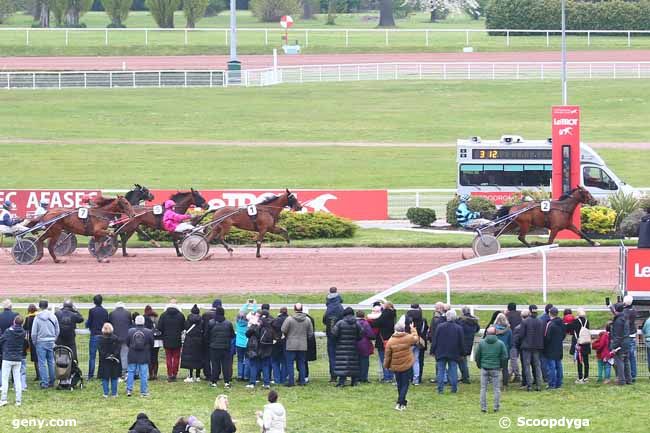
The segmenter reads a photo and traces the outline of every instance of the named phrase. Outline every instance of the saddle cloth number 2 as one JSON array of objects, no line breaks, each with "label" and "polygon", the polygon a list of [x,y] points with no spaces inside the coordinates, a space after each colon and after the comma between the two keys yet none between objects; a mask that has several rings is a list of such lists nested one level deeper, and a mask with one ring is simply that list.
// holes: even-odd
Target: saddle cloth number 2
[{"label": "saddle cloth number 2", "polygon": [[540,205],[542,212],[549,212],[551,209],[551,202],[547,200],[543,201],[542,201]]}]

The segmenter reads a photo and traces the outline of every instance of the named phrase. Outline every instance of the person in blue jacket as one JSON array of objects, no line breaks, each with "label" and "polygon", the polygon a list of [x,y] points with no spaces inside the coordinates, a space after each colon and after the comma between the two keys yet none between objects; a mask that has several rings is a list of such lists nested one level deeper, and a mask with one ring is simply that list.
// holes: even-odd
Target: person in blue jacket
[{"label": "person in blue jacket", "polygon": [[467,228],[472,222],[474,220],[480,219],[481,217],[479,212],[472,212],[469,208],[468,203],[470,199],[470,194],[464,194],[459,197],[460,202],[456,210],[456,216],[458,224],[463,228]]},{"label": "person in blue jacket", "polygon": [[12,215],[10,211],[11,211],[13,207],[13,203],[9,200],[5,200],[2,205],[2,208],[0,208],[0,234],[14,234],[22,232],[28,229],[28,228],[21,224],[23,220]]}]

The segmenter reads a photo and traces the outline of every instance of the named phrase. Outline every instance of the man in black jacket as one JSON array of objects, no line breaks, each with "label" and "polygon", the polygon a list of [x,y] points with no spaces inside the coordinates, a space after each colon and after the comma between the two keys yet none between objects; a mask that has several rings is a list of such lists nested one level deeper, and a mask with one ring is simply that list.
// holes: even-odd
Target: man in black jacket
[{"label": "man in black jacket", "polygon": [[556,389],[561,387],[563,382],[563,368],[562,364],[563,352],[563,342],[566,335],[566,328],[562,320],[558,315],[558,308],[552,307],[549,312],[550,319],[546,325],[544,339],[544,357],[546,360],[546,366],[548,377],[548,389]]},{"label": "man in black jacket", "polygon": [[379,333],[376,340],[375,345],[378,352],[380,367],[383,371],[383,377],[381,382],[393,382],[394,374],[388,369],[383,367],[384,363],[385,348],[384,343],[388,341],[393,334],[396,318],[396,313],[392,303],[388,302],[384,302],[382,305],[382,310],[380,316],[372,322],[372,327],[378,329]]},{"label": "man in black jacket", "polygon": [[109,315],[109,321],[112,325],[114,329],[114,333],[117,337],[120,344],[120,355],[123,378],[126,378],[128,363],[128,353],[129,351],[127,343],[128,333],[132,325],[132,318],[130,312],[125,309],[125,304],[122,302],[117,302],[113,311]]},{"label": "man in black jacket", "polygon": [[362,330],[354,315],[354,311],[351,307],[347,307],[343,312],[343,318],[335,324],[331,331],[336,343],[335,355],[336,359],[335,375],[339,377],[337,387],[344,387],[347,376],[351,377],[351,386],[356,386],[358,382],[360,374],[360,369],[359,354],[357,348],[357,342],[362,338]]},{"label": "man in black jacket", "polygon": [[630,364],[630,370],[632,382],[635,382],[637,375],[637,361],[636,357],[637,349],[637,325],[636,327],[637,312],[633,305],[634,299],[632,295],[626,295],[623,300],[624,306],[624,316],[628,322],[629,332],[628,338],[626,339],[629,353],[628,357]]},{"label": "man in black jacket", "polygon": [[287,369],[285,349],[286,349],[285,340],[281,330],[283,324],[289,315],[286,307],[281,307],[278,316],[272,321],[271,325],[274,335],[274,342],[272,350],[271,360],[273,381],[277,384],[284,384],[287,378],[288,371]]},{"label": "man in black jacket", "polygon": [[335,367],[336,347],[336,340],[332,334],[332,329],[336,323],[343,318],[343,311],[342,298],[337,292],[337,287],[330,287],[326,300],[326,310],[323,316],[323,323],[326,329],[328,359],[329,363],[330,381],[332,383],[336,381]]},{"label": "man in black jacket", "polygon": [[611,351],[614,355],[617,378],[617,384],[620,385],[632,384],[631,371],[627,338],[628,340],[630,333],[629,322],[626,317],[623,303],[618,303],[614,305],[614,320],[611,329]]},{"label": "man in black jacket", "polygon": [[181,336],[185,326],[185,317],[181,312],[178,307],[175,299],[172,299],[166,310],[160,317],[158,324],[158,328],[162,334],[163,346],[165,350],[168,379],[169,382],[175,382],[177,376],[180,362],[181,344]]},{"label": "man in black jacket", "polygon": [[208,351],[210,355],[212,377],[211,378],[211,386],[216,387],[217,379],[223,370],[225,388],[229,390],[232,377],[232,357],[230,353],[231,345],[231,341],[235,336],[234,328],[231,322],[225,319],[225,313],[222,307],[215,308],[215,317],[209,321],[208,328],[207,339]]},{"label": "man in black jacket", "polygon": [[145,320],[144,316],[140,315],[135,318],[135,327],[129,329],[127,338],[128,354],[127,396],[131,396],[136,370],[139,374],[140,380],[140,389],[142,397],[148,397],[148,369],[151,353],[151,349],[154,344],[154,339],[152,330],[145,328],[144,324]]},{"label": "man in black jacket", "polygon": [[541,353],[544,348],[544,334],[545,326],[537,317],[537,305],[530,305],[529,310],[532,315],[522,321],[520,332],[521,348],[523,356],[523,368],[526,379],[526,390],[531,391],[533,380],[531,376],[531,362],[535,372],[536,381],[535,386],[536,391],[541,391],[541,378],[543,377],[540,357]]},{"label": "man in black jacket", "polygon": [[466,306],[461,309],[462,314],[457,321],[463,330],[463,354],[459,361],[459,366],[461,373],[461,382],[469,385],[470,381],[468,363],[467,359],[472,353],[474,338],[480,327],[478,318],[472,315],[471,314],[469,307]]},{"label": "man in black jacket", "polygon": [[[217,298],[213,301],[211,309],[205,312],[202,316],[202,335],[207,337],[208,331],[208,324],[211,320],[215,318],[216,314],[216,308],[222,306],[222,300]],[[211,373],[211,365],[209,355],[205,357],[204,367],[203,369],[206,380],[210,380],[212,376]]]},{"label": "man in black jacket", "polygon": [[64,301],[62,309],[58,310],[55,314],[59,323],[60,332],[55,344],[69,347],[72,350],[74,359],[77,360],[76,335],[76,328],[78,323],[83,323],[84,320],[82,316],[74,307],[72,301],[68,299]]},{"label": "man in black jacket", "polygon": [[[512,382],[516,383],[521,381],[521,378],[519,366],[519,350],[512,344],[509,355],[509,375],[512,376]],[[513,332],[522,321],[521,312],[518,311],[516,303],[509,303],[507,307],[506,317],[508,320],[510,328]]]},{"label": "man in black jacket", "polygon": [[440,324],[437,328],[431,344],[436,358],[437,385],[438,393],[442,395],[446,378],[450,385],[452,394],[457,392],[457,380],[458,362],[463,355],[464,348],[463,345],[464,335],[462,327],[457,322],[457,316],[455,310],[450,310],[445,313],[446,321]]},{"label": "man in black jacket", "polygon": [[89,310],[88,318],[86,321],[86,328],[88,328],[90,332],[89,347],[89,356],[88,379],[91,380],[94,376],[96,361],[96,355],[98,348],[98,343],[102,333],[103,324],[109,321],[109,316],[107,310],[102,306],[103,298],[100,294],[94,296],[93,301],[95,307]]}]

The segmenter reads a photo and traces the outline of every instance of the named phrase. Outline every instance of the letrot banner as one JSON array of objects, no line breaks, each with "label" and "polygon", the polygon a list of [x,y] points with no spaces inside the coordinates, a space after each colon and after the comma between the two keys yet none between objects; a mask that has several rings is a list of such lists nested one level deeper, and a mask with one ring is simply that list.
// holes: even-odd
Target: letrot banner
[{"label": "letrot banner", "polygon": [[[388,194],[386,190],[292,190],[303,206],[305,212],[313,212],[320,211],[355,220],[379,220],[388,219]],[[15,208],[11,212],[22,217],[29,217],[35,212],[41,199],[48,199],[51,207],[74,208],[81,206],[80,200],[84,194],[96,195],[102,192],[98,189],[60,190],[50,189],[18,190],[5,189],[0,191],[0,201],[8,199],[15,203]],[[200,190],[201,195],[207,200],[212,207],[221,207],[225,206],[244,207],[259,202],[270,194],[281,194],[284,190]],[[178,190],[151,190],[155,198],[149,205],[160,204]],[[105,195],[114,195],[111,191],[107,191]]]}]

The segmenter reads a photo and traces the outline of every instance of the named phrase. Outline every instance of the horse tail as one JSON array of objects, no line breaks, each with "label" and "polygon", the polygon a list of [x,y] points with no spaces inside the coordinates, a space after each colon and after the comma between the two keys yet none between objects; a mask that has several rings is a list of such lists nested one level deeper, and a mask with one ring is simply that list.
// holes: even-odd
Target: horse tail
[{"label": "horse tail", "polygon": [[508,215],[512,207],[511,205],[505,205],[498,209],[495,219],[497,219],[497,220],[504,217]]}]

